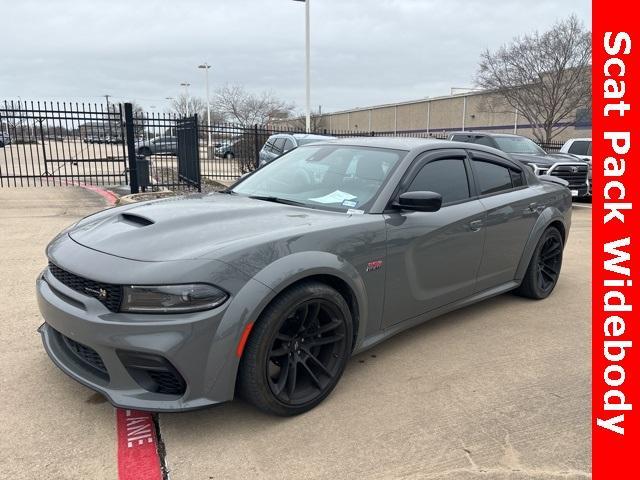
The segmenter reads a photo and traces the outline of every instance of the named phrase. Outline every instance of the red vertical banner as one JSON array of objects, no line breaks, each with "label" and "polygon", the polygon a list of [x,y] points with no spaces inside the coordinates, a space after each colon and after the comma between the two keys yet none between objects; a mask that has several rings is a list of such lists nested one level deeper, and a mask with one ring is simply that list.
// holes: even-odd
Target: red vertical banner
[{"label": "red vertical banner", "polygon": [[640,279],[635,279],[640,228],[638,194],[640,187],[640,141],[639,125],[640,113],[640,18],[633,12],[638,2],[593,0],[593,158],[593,290],[592,391],[593,479],[623,479],[640,478],[640,322],[636,313],[640,306],[637,291]]}]

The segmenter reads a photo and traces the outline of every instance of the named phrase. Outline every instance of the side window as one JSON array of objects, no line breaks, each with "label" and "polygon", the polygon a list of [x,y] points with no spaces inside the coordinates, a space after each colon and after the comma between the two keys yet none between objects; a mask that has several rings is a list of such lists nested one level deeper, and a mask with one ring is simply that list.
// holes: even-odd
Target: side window
[{"label": "side window", "polygon": [[457,134],[452,136],[451,141],[470,142],[470,136],[468,135]]},{"label": "side window", "polygon": [[283,149],[283,153],[285,153],[293,149],[294,147],[294,145],[291,139],[287,138],[286,137]]},{"label": "side window", "polygon": [[274,144],[275,139],[269,138],[264,147],[265,151],[271,153],[273,152],[274,147],[273,142]]},{"label": "side window", "polygon": [[272,149],[273,153],[278,154],[282,154],[285,141],[285,138],[279,137],[281,138],[276,138],[274,142],[274,148]]},{"label": "side window", "polygon": [[477,179],[481,195],[495,193],[502,191],[508,190],[512,188],[512,180],[510,170],[509,168],[496,164],[479,160],[473,160],[474,169]]},{"label": "side window", "polygon": [[513,188],[516,188],[524,186],[525,182],[524,181],[524,177],[523,172],[511,169],[509,170],[510,174]]},{"label": "side window", "polygon": [[443,159],[430,162],[423,166],[411,183],[406,191],[432,191],[440,194],[443,198],[443,204],[455,202],[469,198],[470,194],[468,180],[463,159]]},{"label": "side window", "polygon": [[568,149],[568,153],[578,155],[589,155],[590,146],[590,142],[586,141],[577,140],[572,143]]}]

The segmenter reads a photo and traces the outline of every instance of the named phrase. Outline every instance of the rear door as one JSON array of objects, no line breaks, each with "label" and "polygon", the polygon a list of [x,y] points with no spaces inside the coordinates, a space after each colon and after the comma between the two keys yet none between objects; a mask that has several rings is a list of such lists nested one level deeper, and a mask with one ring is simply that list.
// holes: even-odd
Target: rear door
[{"label": "rear door", "polygon": [[477,197],[469,173],[469,164],[464,149],[448,149],[429,153],[417,159],[407,173],[393,197],[408,191],[434,191],[443,195],[443,206],[438,212],[426,212],[390,210],[385,214],[388,247],[385,267],[386,276],[385,301],[383,327],[392,325],[471,295],[474,291],[476,276],[481,260],[484,241],[484,207]]},{"label": "rear door", "polygon": [[489,153],[474,150],[469,152],[476,187],[480,200],[486,211],[484,252],[477,279],[476,292],[489,289],[513,280],[526,242],[541,211],[545,206],[541,200],[537,200],[531,196],[531,192],[526,183],[526,177],[520,166],[507,160]]}]

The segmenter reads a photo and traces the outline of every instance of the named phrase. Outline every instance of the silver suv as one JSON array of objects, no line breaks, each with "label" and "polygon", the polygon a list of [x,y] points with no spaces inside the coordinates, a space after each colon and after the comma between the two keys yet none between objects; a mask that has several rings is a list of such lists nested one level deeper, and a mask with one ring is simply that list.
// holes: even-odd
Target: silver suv
[{"label": "silver suv", "polygon": [[323,140],[334,139],[337,137],[311,134],[276,134],[269,137],[267,141],[262,148],[259,153],[260,166],[263,166],[285,153],[299,146]]}]

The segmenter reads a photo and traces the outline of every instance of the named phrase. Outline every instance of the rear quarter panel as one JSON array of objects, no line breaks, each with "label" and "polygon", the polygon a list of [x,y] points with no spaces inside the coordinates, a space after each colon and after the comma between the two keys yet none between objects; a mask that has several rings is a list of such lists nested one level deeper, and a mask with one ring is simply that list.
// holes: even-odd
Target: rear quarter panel
[{"label": "rear quarter panel", "polygon": [[553,223],[560,223],[564,232],[565,246],[568,239],[571,223],[572,199],[571,194],[568,188],[549,182],[540,181],[531,186],[532,201],[536,201],[544,207],[532,229],[528,239],[524,247],[521,259],[516,272],[516,280],[519,281],[523,278],[528,266],[535,248],[544,231]]}]

